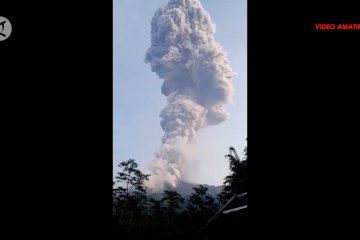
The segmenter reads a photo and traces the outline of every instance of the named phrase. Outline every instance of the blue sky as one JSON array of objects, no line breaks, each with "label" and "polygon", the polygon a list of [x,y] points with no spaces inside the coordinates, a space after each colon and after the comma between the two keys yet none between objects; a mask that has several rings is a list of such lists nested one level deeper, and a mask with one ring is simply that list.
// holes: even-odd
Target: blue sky
[{"label": "blue sky", "polygon": [[[158,8],[166,5],[169,0],[113,0],[113,121],[113,155],[114,177],[117,170],[117,164],[121,161],[133,158],[138,162],[141,170],[148,173],[147,163],[153,159],[154,152],[160,147],[163,132],[160,126],[159,112],[166,106],[166,97],[161,94],[161,86],[162,82],[144,61],[144,56],[150,44],[150,23],[154,13]],[[190,169],[187,173],[186,180],[197,183],[203,183],[215,185],[221,185],[224,177],[229,173],[227,160],[223,156],[228,153],[229,146],[234,146],[240,154],[246,144],[247,130],[247,5],[246,0],[199,0],[204,8],[210,15],[216,26],[215,40],[222,45],[229,58],[232,69],[239,74],[233,81],[234,90],[233,103],[224,107],[230,115],[229,120],[219,125],[206,128],[201,131],[197,144],[197,155],[189,164]]]}]

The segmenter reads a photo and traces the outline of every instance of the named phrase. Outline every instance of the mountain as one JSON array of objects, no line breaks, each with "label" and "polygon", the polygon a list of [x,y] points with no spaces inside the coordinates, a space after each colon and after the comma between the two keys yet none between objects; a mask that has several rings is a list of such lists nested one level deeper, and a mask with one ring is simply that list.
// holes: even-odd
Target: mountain
[{"label": "mountain", "polygon": [[[169,186],[164,190],[175,190],[185,198],[187,198],[190,196],[193,191],[192,187],[197,187],[201,184],[197,184],[184,181],[180,180],[175,188]],[[203,184],[204,186],[208,188],[208,189],[207,193],[210,195],[214,196],[214,197],[221,192],[222,188],[222,186],[215,186],[211,185]],[[162,198],[162,192],[157,192],[149,194],[149,197],[151,197],[158,200]]]}]

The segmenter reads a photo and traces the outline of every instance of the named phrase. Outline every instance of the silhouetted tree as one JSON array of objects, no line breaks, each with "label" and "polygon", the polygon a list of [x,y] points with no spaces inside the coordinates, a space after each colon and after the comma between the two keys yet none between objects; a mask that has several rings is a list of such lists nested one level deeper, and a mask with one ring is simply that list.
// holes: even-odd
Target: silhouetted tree
[{"label": "silhouetted tree", "polygon": [[205,225],[207,220],[217,211],[217,205],[214,197],[207,193],[209,189],[203,185],[199,185],[198,187],[192,187],[193,191],[188,199],[187,204],[186,219],[187,221],[185,223],[190,231],[192,228],[193,230],[200,229]]},{"label": "silhouetted tree", "polygon": [[198,187],[193,187],[194,192],[193,192],[189,198],[187,208],[189,212],[194,214],[198,216],[200,215],[205,218],[209,217],[211,215],[215,212],[217,211],[218,207],[214,197],[208,194],[207,195],[208,188],[203,185],[199,185]]},{"label": "silhouetted tree", "polygon": [[149,211],[150,215],[156,215],[158,216],[162,214],[165,210],[163,206],[162,205],[162,200],[157,200],[153,198],[150,197],[149,200]]},{"label": "silhouetted tree", "polygon": [[174,216],[177,213],[181,211],[181,206],[184,204],[185,200],[181,195],[175,191],[167,190],[165,190],[163,194],[163,198],[161,200],[163,204],[163,208],[168,218],[170,218]]},{"label": "silhouetted tree", "polygon": [[247,161],[247,146],[244,150],[244,155],[243,160],[239,157],[234,147],[229,147],[229,154],[224,156],[229,160],[229,164],[230,174],[224,178],[224,187],[222,191],[218,196],[218,200],[223,204],[227,202],[234,194],[239,194],[247,191],[248,180]]},{"label": "silhouetted tree", "polygon": [[146,187],[143,186],[145,180],[148,180],[149,175],[144,174],[139,170],[137,169],[138,165],[133,158],[126,161],[120,162],[118,166],[121,170],[117,174],[116,178],[120,185],[117,189],[116,194],[116,212],[122,224],[127,224],[132,222],[134,217],[138,217],[146,208],[147,204]]}]

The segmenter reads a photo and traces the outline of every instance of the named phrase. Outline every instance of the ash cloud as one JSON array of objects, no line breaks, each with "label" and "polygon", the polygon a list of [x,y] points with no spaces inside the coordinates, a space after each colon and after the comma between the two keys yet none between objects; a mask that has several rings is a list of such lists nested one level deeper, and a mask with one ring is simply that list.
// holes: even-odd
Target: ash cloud
[{"label": "ash cloud", "polygon": [[203,8],[198,0],[170,0],[166,6],[156,11],[151,23],[151,44],[145,56],[145,62],[150,64],[151,68],[163,82],[161,89],[162,94],[167,97],[167,105],[159,115],[162,119],[160,123],[164,133],[161,146],[155,154],[155,158],[150,162],[149,167],[153,173],[148,184],[151,189],[156,190],[163,189],[165,185],[176,186],[177,181],[181,179],[183,173],[186,169],[186,162],[194,151],[193,147],[200,130],[208,126],[219,124],[227,120],[228,114],[224,111],[223,106],[230,102],[233,91],[231,81],[237,75],[232,70],[226,55],[221,46],[214,40],[215,27],[209,15]]}]

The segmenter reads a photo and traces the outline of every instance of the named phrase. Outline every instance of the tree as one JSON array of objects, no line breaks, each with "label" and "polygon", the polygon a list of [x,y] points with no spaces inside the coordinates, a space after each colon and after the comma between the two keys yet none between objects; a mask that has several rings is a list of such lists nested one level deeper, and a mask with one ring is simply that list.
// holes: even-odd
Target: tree
[{"label": "tree", "polygon": [[247,159],[247,146],[244,150],[244,155],[243,160],[239,157],[234,147],[229,147],[229,154],[224,156],[229,160],[229,164],[230,174],[224,178],[224,186],[222,192],[218,196],[219,201],[223,204],[227,202],[234,194],[238,194],[246,192],[248,188],[248,182]]},{"label": "tree", "polygon": [[146,207],[147,204],[146,187],[143,186],[145,180],[148,180],[149,175],[144,174],[138,169],[138,165],[133,158],[119,163],[118,167],[121,169],[118,173],[116,177],[117,180],[120,184],[116,191],[116,212],[120,219],[120,222],[124,224],[131,223],[134,217],[138,217]]},{"label": "tree", "polygon": [[185,200],[180,194],[175,191],[167,190],[165,190],[163,194],[163,199],[162,197],[161,201],[163,204],[163,208],[165,212],[169,218],[171,217],[178,212],[179,212],[181,207]]},{"label": "tree", "polygon": [[157,200],[151,197],[149,199],[150,205],[149,209],[149,213],[154,216],[160,216],[164,210],[163,206],[162,205],[162,200]]},{"label": "tree", "polygon": [[218,207],[213,196],[207,194],[208,188],[203,185],[199,185],[198,187],[193,187],[194,192],[193,192],[189,198],[188,202],[189,202],[187,207],[189,211],[196,214],[197,213],[202,213],[202,215],[206,215],[207,216],[212,214],[216,211]]}]

